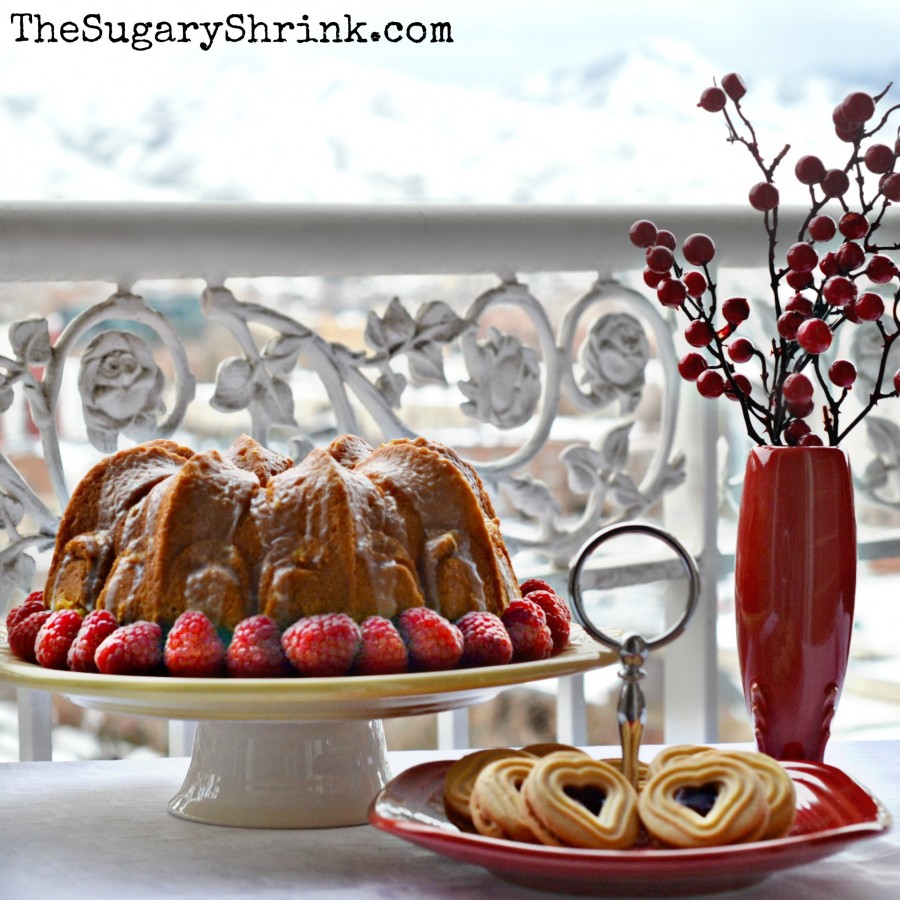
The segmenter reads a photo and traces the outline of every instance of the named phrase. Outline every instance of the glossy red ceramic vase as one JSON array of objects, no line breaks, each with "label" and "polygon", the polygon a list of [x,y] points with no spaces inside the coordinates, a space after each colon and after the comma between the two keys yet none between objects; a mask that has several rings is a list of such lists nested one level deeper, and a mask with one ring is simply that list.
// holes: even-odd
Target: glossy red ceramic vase
[{"label": "glossy red ceramic vase", "polygon": [[759,749],[778,759],[822,761],[846,673],[853,622],[857,560],[856,527],[852,481],[847,454],[838,447],[759,447],[752,449],[747,464],[738,524],[735,578],[737,640],[743,687]]}]

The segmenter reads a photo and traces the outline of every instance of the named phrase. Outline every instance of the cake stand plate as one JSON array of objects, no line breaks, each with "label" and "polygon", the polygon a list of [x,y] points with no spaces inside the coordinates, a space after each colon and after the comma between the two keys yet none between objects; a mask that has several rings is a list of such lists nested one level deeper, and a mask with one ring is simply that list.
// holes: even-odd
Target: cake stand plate
[{"label": "cake stand plate", "polygon": [[118,676],[50,670],[15,659],[6,645],[5,630],[0,629],[0,679],[19,687],[61,694],[85,707],[106,712],[199,721],[190,764],[182,788],[169,800],[169,811],[183,818],[211,824],[271,828],[313,828],[365,824],[371,799],[391,780],[381,719],[391,717],[425,714],[468,706],[491,698],[505,688],[542,679],[572,675],[617,662],[615,655],[574,626],[570,647],[547,660],[483,668],[366,677],[247,679],[196,679],[161,676]]}]

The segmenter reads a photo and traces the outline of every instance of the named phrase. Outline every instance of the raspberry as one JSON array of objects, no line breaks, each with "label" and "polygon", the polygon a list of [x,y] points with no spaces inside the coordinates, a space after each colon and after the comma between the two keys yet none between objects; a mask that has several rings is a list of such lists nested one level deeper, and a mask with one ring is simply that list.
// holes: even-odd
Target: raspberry
[{"label": "raspberry", "polygon": [[528,595],[531,591],[542,590],[547,590],[552,591],[553,589],[549,583],[541,579],[534,578],[521,582],[520,589],[521,595],[524,597]]},{"label": "raspberry", "polygon": [[512,642],[500,618],[489,612],[472,611],[463,615],[456,623],[463,636],[464,648],[461,665],[468,667],[476,667],[507,664],[511,661],[513,651]]},{"label": "raspberry", "polygon": [[36,591],[29,594],[21,604],[10,609],[7,614],[6,621],[7,632],[11,631],[15,624],[32,613],[41,611],[45,608],[42,591]]},{"label": "raspberry", "polygon": [[39,630],[51,614],[50,610],[42,609],[31,613],[18,620],[8,633],[8,643],[13,654],[23,661],[32,663],[36,662],[35,651],[35,643]]},{"label": "raspberry", "polygon": [[102,641],[119,627],[115,616],[107,610],[103,609],[95,610],[88,613],[85,617],[77,634],[69,648],[67,656],[67,665],[69,670],[79,672],[98,672],[94,657],[96,651]]},{"label": "raspberry", "polygon": [[302,675],[314,677],[341,676],[348,673],[358,652],[361,642],[360,626],[349,616],[343,613],[326,613],[300,619],[285,631],[282,637],[282,645],[289,661]]},{"label": "raspberry", "polygon": [[464,648],[463,636],[459,628],[433,610],[425,607],[417,607],[404,610],[398,620],[398,628],[409,652],[411,668],[418,670],[435,671],[455,668],[461,660]]},{"label": "raspberry", "polygon": [[156,623],[140,620],[117,628],[101,642],[95,654],[95,662],[99,671],[104,674],[120,675],[147,674],[158,668],[163,661],[163,651],[162,628]]},{"label": "raspberry", "polygon": [[200,610],[188,610],[179,615],[168,634],[164,646],[164,663],[170,675],[185,677],[214,677],[223,673],[226,651],[223,643],[210,619]]},{"label": "raspberry", "polygon": [[405,644],[398,630],[389,619],[373,615],[362,622],[361,629],[362,642],[354,664],[354,670],[361,675],[394,674],[405,672],[409,669],[409,655]]},{"label": "raspberry", "polygon": [[83,619],[79,613],[70,609],[65,609],[54,612],[45,620],[36,637],[35,644],[35,659],[43,668],[66,669],[68,651],[80,629]]},{"label": "raspberry", "polygon": [[530,599],[514,600],[508,605],[501,618],[511,639],[513,647],[513,661],[518,662],[538,660],[549,657],[553,649],[553,637],[546,620],[546,615],[539,605]]},{"label": "raspberry", "polygon": [[559,652],[568,645],[571,627],[571,613],[565,600],[553,591],[536,591],[529,594],[527,599],[537,604],[543,611],[553,639],[553,652]]},{"label": "raspberry", "polygon": [[264,615],[257,615],[242,620],[236,627],[226,654],[227,673],[233,677],[253,678],[278,677],[289,674],[290,666],[281,643],[281,634],[275,621]]}]

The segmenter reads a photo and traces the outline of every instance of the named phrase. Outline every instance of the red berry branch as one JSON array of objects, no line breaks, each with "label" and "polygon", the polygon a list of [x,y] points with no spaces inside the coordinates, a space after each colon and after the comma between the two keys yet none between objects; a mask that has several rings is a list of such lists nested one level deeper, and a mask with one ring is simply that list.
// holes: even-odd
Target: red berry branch
[{"label": "red berry branch", "polygon": [[[810,206],[794,242],[780,255],[778,238],[780,197],[774,174],[791,149],[788,144],[768,163],[761,154],[755,132],[741,105],[747,87],[739,75],[731,72],[701,94],[699,107],[724,116],[729,142],[743,144],[764,177],[749,189],[749,204],[762,214],[767,240],[767,263],[776,319],[770,347],[763,350],[737,331],[752,313],[745,298],[729,297],[721,302],[709,268],[716,255],[715,243],[707,234],[692,234],[683,240],[679,262],[676,235],[645,219],[634,223],[629,232],[631,243],[645,251],[644,280],[663,306],[678,310],[688,319],[683,336],[692,349],[677,364],[681,377],[694,383],[702,397],[724,396],[740,404],[748,435],[759,444],[837,445],[880,400],[900,394],[900,372],[887,373],[889,351],[900,334],[900,272],[890,255],[900,244],[881,245],[876,238],[890,205],[900,202],[900,172],[895,172],[900,146],[900,135],[891,144],[872,142],[900,105],[891,106],[877,119],[876,113],[890,86],[876,96],[853,91],[835,109],[832,116],[835,135],[851,149],[844,166],[828,168],[817,155],[803,155],[795,163],[794,176],[808,189]],[[840,328],[868,327],[878,329],[883,352],[872,392],[861,400],[861,409],[846,425],[840,421],[844,406],[858,374],[852,361],[840,358],[827,362],[825,356]],[[809,419],[819,410],[825,439],[814,431]],[[751,366],[763,389],[758,393],[744,368]]]}]

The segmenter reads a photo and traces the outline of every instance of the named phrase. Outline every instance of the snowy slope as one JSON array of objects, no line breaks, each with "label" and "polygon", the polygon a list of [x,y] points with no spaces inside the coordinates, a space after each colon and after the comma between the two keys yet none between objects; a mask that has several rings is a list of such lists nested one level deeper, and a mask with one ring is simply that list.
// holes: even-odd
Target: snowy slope
[{"label": "snowy slope", "polygon": [[[741,202],[757,175],[746,153],[727,144],[721,119],[695,107],[700,91],[724,72],[683,44],[655,40],[582,67],[538,74],[508,92],[439,85],[342,61],[303,67],[287,54],[184,58],[183,65],[120,69],[104,61],[65,72],[30,67],[27,78],[9,61],[0,61],[0,127],[5,138],[5,164],[0,171],[0,196],[6,199],[224,199],[313,202],[461,201],[466,202]],[[786,140],[797,140],[796,154],[821,149],[842,164],[846,149],[829,137],[824,149],[811,143],[813,137],[828,138],[831,108],[848,88],[820,80],[792,83],[789,91],[773,83],[753,84],[746,103],[767,153],[774,154]]]}]

